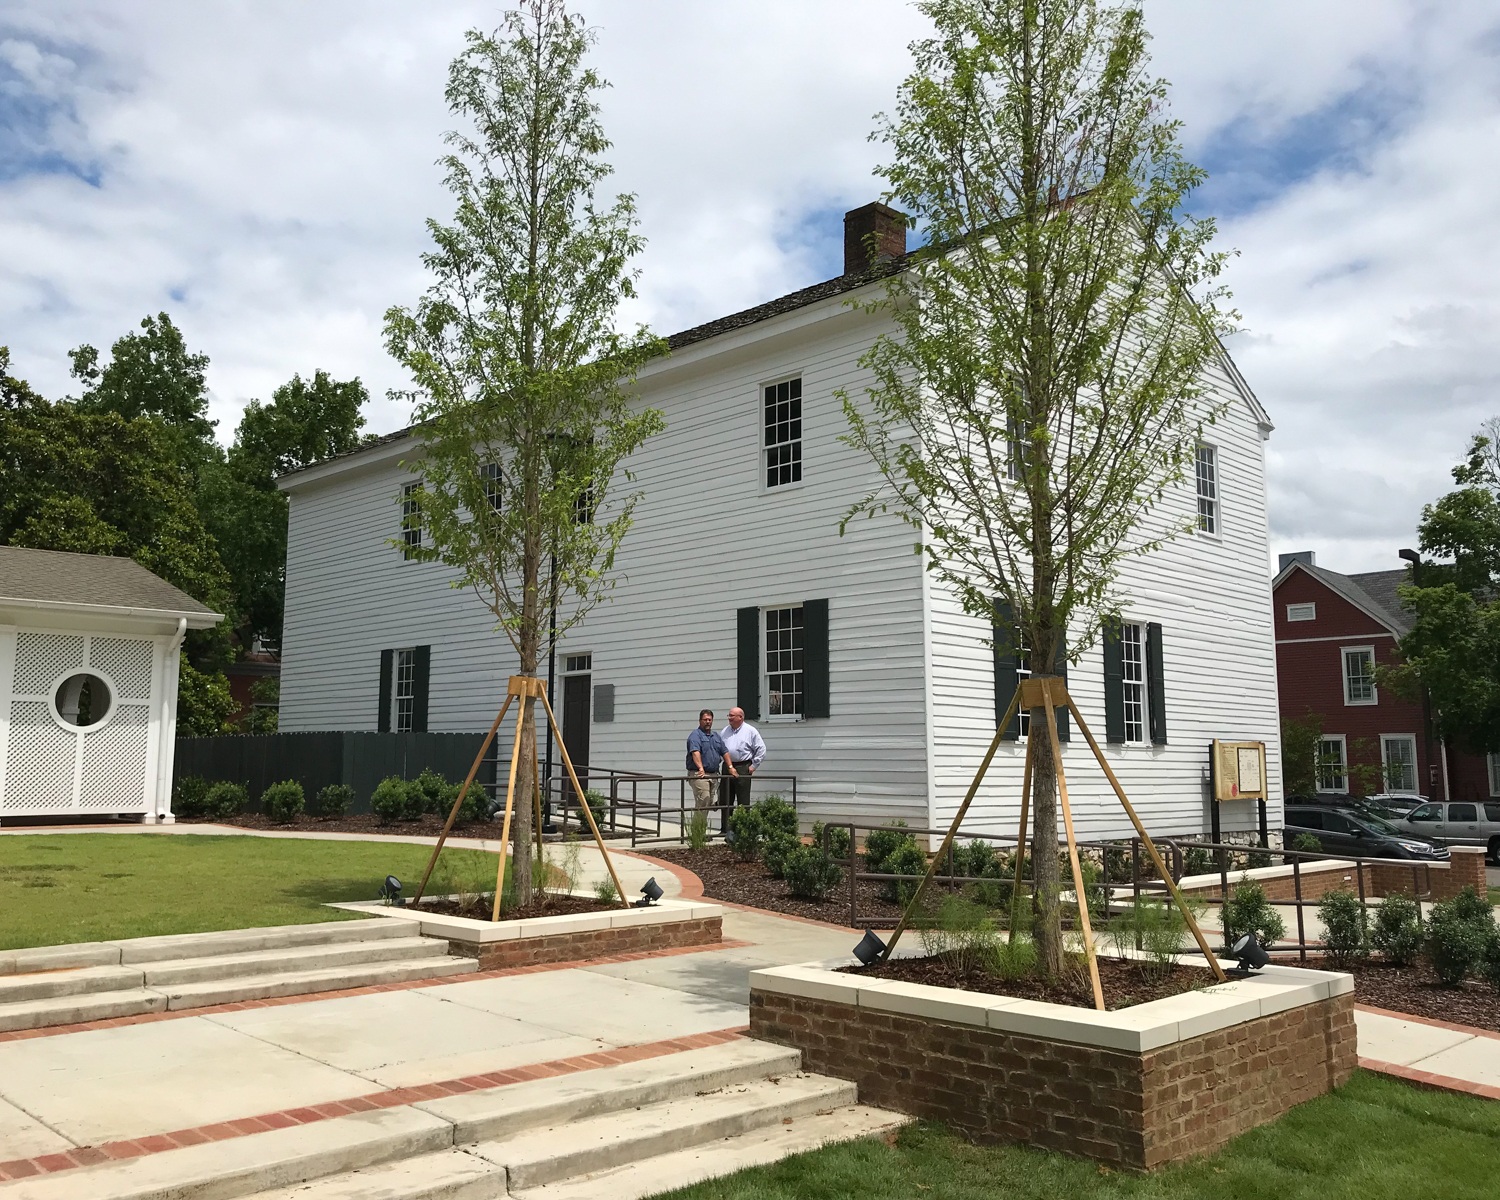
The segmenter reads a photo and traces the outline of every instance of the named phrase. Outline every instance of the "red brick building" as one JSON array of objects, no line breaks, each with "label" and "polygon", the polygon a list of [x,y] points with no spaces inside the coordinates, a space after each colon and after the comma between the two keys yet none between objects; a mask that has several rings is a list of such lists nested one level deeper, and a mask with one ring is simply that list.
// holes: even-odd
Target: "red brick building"
[{"label": "red brick building", "polygon": [[1496,757],[1471,755],[1443,745],[1436,735],[1424,703],[1405,700],[1377,682],[1377,669],[1398,662],[1397,642],[1411,627],[1396,590],[1409,580],[1409,569],[1343,575],[1317,566],[1311,552],[1282,556],[1273,594],[1280,713],[1283,719],[1301,719],[1312,713],[1322,717],[1323,741],[1320,751],[1319,790],[1360,795],[1385,791],[1442,800],[1481,800],[1499,794]]}]

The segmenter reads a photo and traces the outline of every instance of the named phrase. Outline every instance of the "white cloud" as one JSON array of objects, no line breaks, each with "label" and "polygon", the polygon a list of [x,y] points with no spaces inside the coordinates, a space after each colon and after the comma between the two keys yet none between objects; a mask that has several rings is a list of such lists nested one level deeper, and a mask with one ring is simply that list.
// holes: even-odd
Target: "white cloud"
[{"label": "white cloud", "polygon": [[[382,312],[421,293],[425,218],[448,211],[438,175],[445,69],[469,26],[494,23],[498,6],[470,1],[418,6],[392,0],[124,5],[105,0],[12,0],[0,17],[0,105],[16,113],[13,153],[48,159],[53,170],[17,172],[0,153],[0,325],[17,369],[47,395],[68,392],[66,349],[86,340],[104,348],[148,312],[171,311],[194,348],[210,354],[214,412],[229,432],[244,401],[314,367],[363,378],[375,396],[403,382],[380,345]],[[1146,0],[1158,68],[1169,80],[1191,153],[1212,162],[1223,184],[1204,196],[1225,206],[1224,241],[1242,251],[1230,274],[1247,326],[1231,347],[1279,427],[1270,445],[1272,515],[1278,549],[1317,548],[1327,566],[1351,570],[1390,565],[1475,425],[1499,407],[1491,343],[1500,304],[1500,217],[1495,210],[1496,37],[1481,6],[1381,0]],[[648,247],[637,314],[667,333],[817,280],[837,264],[838,213],[877,195],[871,115],[890,106],[921,18],[896,0],[582,0],[600,36],[595,63],[614,86],[603,101],[619,188],[638,193]],[[399,426],[407,413],[381,399],[371,417],[377,431]]]}]

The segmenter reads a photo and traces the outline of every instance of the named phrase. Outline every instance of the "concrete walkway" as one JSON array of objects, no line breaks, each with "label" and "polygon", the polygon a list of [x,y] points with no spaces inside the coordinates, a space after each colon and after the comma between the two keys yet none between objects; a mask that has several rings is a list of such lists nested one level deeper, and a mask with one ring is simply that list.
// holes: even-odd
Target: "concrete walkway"
[{"label": "concrete walkway", "polygon": [[1500,1100],[1500,1034],[1378,1009],[1356,1007],[1360,1066],[1415,1083]]}]

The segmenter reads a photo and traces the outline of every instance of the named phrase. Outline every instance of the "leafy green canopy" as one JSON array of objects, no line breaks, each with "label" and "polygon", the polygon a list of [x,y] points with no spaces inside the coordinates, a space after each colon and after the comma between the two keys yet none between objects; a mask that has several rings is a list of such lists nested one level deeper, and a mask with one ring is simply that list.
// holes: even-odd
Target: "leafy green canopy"
[{"label": "leafy green canopy", "polygon": [[1459,488],[1425,507],[1419,529],[1421,550],[1449,561],[1422,564],[1400,597],[1413,616],[1413,628],[1398,644],[1403,664],[1389,671],[1393,683],[1407,696],[1418,697],[1425,687],[1431,704],[1434,722],[1444,738],[1475,754],[1500,750],[1500,418],[1492,418],[1472,440],[1466,461],[1453,469]]}]

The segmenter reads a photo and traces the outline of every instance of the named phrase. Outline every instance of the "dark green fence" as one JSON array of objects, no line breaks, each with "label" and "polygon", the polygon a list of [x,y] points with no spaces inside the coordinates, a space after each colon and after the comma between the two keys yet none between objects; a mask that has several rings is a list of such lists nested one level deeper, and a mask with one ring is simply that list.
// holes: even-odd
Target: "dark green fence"
[{"label": "dark green fence", "polygon": [[[356,794],[351,812],[370,812],[370,794],[381,780],[394,774],[410,780],[429,767],[455,783],[464,780],[485,737],[480,733],[384,733],[333,731],[177,738],[173,779],[195,776],[212,781],[227,781],[245,784],[254,810],[262,791],[271,783],[289,779],[300,781],[309,800],[325,785],[347,783]],[[494,780],[494,748],[479,771],[478,782],[492,788]]]}]

